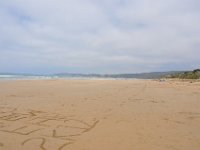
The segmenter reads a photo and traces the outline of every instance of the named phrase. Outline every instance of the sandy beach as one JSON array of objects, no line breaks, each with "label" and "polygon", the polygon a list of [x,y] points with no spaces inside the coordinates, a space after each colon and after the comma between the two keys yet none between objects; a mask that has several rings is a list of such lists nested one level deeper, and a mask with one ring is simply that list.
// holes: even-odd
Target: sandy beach
[{"label": "sandy beach", "polygon": [[5,150],[200,150],[200,82],[189,83],[191,82],[169,81],[162,82],[150,80],[61,80],[30,80],[8,81],[0,81],[0,149]]}]

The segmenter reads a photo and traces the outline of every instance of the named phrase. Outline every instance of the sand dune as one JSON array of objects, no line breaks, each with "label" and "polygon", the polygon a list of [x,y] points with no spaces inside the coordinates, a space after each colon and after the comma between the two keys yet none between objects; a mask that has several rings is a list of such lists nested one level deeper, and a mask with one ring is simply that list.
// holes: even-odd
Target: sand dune
[{"label": "sand dune", "polygon": [[196,83],[172,81],[161,82],[149,80],[26,80],[22,81],[0,81],[0,149],[5,150],[101,150],[200,150],[200,83]]}]

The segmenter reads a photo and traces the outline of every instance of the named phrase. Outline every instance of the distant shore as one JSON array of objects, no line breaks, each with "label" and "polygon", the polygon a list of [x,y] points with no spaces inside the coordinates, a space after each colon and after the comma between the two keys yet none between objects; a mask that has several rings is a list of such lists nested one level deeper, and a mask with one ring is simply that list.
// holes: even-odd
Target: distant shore
[{"label": "distant shore", "polygon": [[178,72],[171,71],[169,72],[159,72],[141,73],[134,73],[136,74],[131,73],[121,74],[79,74],[69,73],[51,74],[47,75],[31,74],[25,74],[7,73],[0,73],[0,80],[13,79],[158,79],[171,75],[172,73],[176,73]]}]

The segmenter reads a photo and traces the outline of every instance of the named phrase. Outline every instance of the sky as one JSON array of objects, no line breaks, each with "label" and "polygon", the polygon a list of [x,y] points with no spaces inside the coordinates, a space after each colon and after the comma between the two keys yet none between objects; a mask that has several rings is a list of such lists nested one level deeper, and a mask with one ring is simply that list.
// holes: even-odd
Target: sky
[{"label": "sky", "polygon": [[190,70],[200,68],[200,0],[0,0],[0,72],[25,73],[44,73],[42,74],[57,73],[132,73],[180,70]]}]

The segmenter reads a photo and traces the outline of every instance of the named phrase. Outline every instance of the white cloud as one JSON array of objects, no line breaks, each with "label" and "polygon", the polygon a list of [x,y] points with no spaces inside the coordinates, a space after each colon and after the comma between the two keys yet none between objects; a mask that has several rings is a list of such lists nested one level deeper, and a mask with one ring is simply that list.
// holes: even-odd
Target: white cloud
[{"label": "white cloud", "polygon": [[149,0],[94,0],[87,0],[83,1],[79,0],[62,0],[58,1],[52,0],[7,0],[0,2],[0,72],[42,72],[46,73],[50,72],[80,72],[87,73],[91,72],[102,73],[111,73],[136,72],[191,69],[200,65],[200,60],[198,57],[200,45],[200,20],[200,2],[197,0],[157,0],[153,1]]}]

